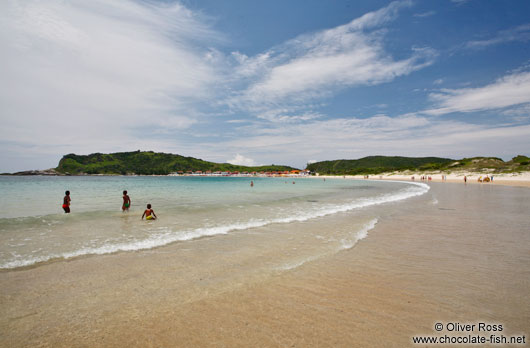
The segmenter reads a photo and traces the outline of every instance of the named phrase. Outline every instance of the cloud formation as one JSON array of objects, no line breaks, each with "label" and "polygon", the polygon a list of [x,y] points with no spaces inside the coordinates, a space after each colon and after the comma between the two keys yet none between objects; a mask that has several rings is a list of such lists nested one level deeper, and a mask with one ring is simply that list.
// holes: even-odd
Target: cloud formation
[{"label": "cloud formation", "polygon": [[474,49],[480,49],[495,45],[500,44],[519,41],[520,42],[526,42],[530,41],[530,24],[524,24],[507,30],[503,30],[499,32],[493,37],[488,39],[482,40],[475,40],[467,42],[466,47]]},{"label": "cloud formation", "polygon": [[236,154],[234,158],[227,161],[227,163],[229,163],[234,165],[251,166],[256,166],[256,163],[253,159],[249,158],[243,156],[238,153],[239,154]]},{"label": "cloud formation", "polygon": [[517,72],[505,76],[490,84],[482,87],[474,88],[452,89],[443,89],[439,92],[430,94],[431,99],[437,107],[424,112],[427,114],[432,115],[441,115],[456,112],[463,112],[467,113],[484,110],[498,109],[530,103],[530,72]]},{"label": "cloud formation", "polygon": [[178,3],[167,4],[126,0],[106,1],[51,1],[0,1],[0,60],[2,123],[0,137],[4,143],[39,144],[55,153],[78,152],[137,147],[133,142],[158,144],[157,140],[142,141],[142,135],[153,132],[183,129],[195,123],[199,114],[195,103],[209,94],[218,76],[208,62],[207,51],[196,44],[221,39],[194,14]]},{"label": "cloud formation", "polygon": [[416,13],[412,16],[419,18],[424,18],[432,16],[436,14],[436,12],[431,10],[431,11],[424,12],[420,13]]},{"label": "cloud formation", "polygon": [[401,9],[411,5],[411,1],[396,1],[381,9],[364,15],[344,25],[310,34],[300,36],[255,57],[249,57],[237,52],[232,54],[240,65],[236,69],[241,76],[248,77],[250,82],[247,88],[229,101],[232,106],[238,106],[253,111],[280,103],[295,104],[326,95],[337,89],[361,85],[373,85],[387,82],[432,64],[435,54],[434,50],[427,48],[413,48],[411,56],[400,60],[393,59],[383,46],[384,31],[379,30],[383,24],[393,20]]},{"label": "cloud formation", "polygon": [[[453,156],[487,154],[491,138],[504,145],[495,154],[500,156],[529,147],[530,73],[520,69],[482,87],[439,89],[459,80],[449,71],[426,71],[427,86],[416,85],[422,76],[405,77],[437,62],[437,51],[428,47],[404,47],[397,41],[387,39],[402,29],[399,18],[414,4],[410,1],[396,1],[342,25],[297,36],[253,56],[238,52],[222,52],[226,37],[210,29],[211,19],[195,13],[178,2],[127,0],[21,1],[8,0],[0,3],[0,115],[1,119],[0,142],[4,148],[0,162],[10,164],[15,156],[19,166],[2,170],[17,170],[51,167],[64,153],[114,152],[140,149],[178,153],[220,162],[239,164],[280,163],[303,167],[308,161],[341,158],[355,158],[373,154]],[[466,48],[481,48],[510,41],[527,42],[530,26],[520,25],[488,39],[468,42]],[[434,86],[437,90],[427,100],[409,99],[402,91],[407,88],[427,91]],[[499,123],[483,124],[471,113],[498,109]],[[424,17],[443,16],[442,10],[408,14],[413,26],[425,25]],[[395,93],[386,99],[350,102],[347,98],[382,95]],[[465,113],[470,121],[452,120],[451,113]],[[486,51],[468,50],[470,54]]]},{"label": "cloud formation", "polygon": [[[458,121],[414,115],[405,115],[397,117],[390,117],[382,114],[367,118],[343,118],[324,120],[315,120],[302,124],[283,124],[273,127],[240,126],[239,131],[247,135],[245,139],[235,138],[217,144],[227,151],[236,151],[243,148],[249,156],[257,157],[266,163],[278,163],[278,153],[282,153],[283,163],[303,167],[310,161],[359,158],[370,155],[435,156],[459,158],[465,156],[492,155],[492,144],[496,144],[495,155],[509,158],[523,149],[530,148],[530,124],[510,125],[479,125]],[[206,142],[205,147],[211,147]]]}]

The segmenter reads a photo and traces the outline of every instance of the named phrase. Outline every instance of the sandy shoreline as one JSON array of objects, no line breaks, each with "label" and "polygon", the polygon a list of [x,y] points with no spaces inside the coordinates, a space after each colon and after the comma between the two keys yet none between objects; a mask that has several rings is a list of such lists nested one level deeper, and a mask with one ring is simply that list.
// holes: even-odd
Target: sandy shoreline
[{"label": "sandy shoreline", "polygon": [[[469,184],[496,185],[530,187],[530,172],[513,173],[507,174],[491,174],[467,172],[442,173],[416,172],[405,173],[399,172],[392,173],[385,173],[374,175],[369,175],[369,180],[389,180],[423,182],[441,182]],[[361,175],[331,176],[321,175],[318,178],[341,178],[364,180],[365,176]],[[486,175],[490,177],[493,176],[493,181],[489,182],[479,182],[478,178],[485,178]],[[427,177],[431,176],[431,180],[421,180],[422,176]],[[464,177],[467,177],[467,182],[464,182]],[[443,181],[442,176],[446,176]],[[411,180],[413,176],[415,180]]]},{"label": "sandy shoreline", "polygon": [[[525,335],[527,343],[530,324],[530,301],[528,297],[530,282],[530,224],[527,213],[530,207],[530,192],[526,189],[488,185],[449,185],[433,182],[427,194],[394,204],[391,216],[381,216],[375,228],[354,248],[309,262],[289,271],[228,278],[228,282],[216,277],[216,265],[210,265],[207,273],[196,273],[193,256],[181,257],[186,253],[176,244],[150,251],[121,253],[56,262],[25,270],[0,272],[0,346],[11,347],[192,347],[397,347],[412,346],[412,336],[440,334],[432,328],[437,323],[502,323],[504,336]],[[331,229],[338,217],[320,222]],[[195,282],[182,285],[183,274]]]}]

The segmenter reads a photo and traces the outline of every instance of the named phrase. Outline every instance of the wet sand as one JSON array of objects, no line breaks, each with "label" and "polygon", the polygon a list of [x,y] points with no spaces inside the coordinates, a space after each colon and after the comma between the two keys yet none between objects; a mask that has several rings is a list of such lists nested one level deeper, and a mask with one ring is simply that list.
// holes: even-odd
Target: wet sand
[{"label": "wet sand", "polygon": [[[248,272],[244,264],[232,264],[228,270],[225,264],[208,264],[208,248],[196,248],[191,256],[177,244],[153,250],[82,258],[51,263],[28,269],[0,272],[0,346],[5,347],[375,347],[397,347],[412,346],[412,335],[440,335],[432,328],[436,322],[480,323],[502,323],[505,335],[530,335],[530,217],[530,188],[432,183],[428,194],[392,205],[391,213],[380,217],[377,226],[353,248],[314,260],[287,271]],[[327,228],[333,228],[337,217],[320,222]],[[227,248],[233,241],[226,237]]]}]

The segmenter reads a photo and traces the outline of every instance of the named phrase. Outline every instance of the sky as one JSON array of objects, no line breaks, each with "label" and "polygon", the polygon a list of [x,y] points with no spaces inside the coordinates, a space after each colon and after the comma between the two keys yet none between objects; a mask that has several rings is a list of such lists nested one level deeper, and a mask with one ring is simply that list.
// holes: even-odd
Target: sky
[{"label": "sky", "polygon": [[208,0],[159,1],[151,0],[46,0],[0,1],[0,173],[56,167],[62,155],[118,152],[139,150],[173,153],[218,162],[248,165],[281,164],[302,168],[316,160],[355,159],[370,155],[462,157],[493,156],[508,160],[519,154],[530,155],[530,1],[478,0],[387,1],[307,0],[228,1]]}]

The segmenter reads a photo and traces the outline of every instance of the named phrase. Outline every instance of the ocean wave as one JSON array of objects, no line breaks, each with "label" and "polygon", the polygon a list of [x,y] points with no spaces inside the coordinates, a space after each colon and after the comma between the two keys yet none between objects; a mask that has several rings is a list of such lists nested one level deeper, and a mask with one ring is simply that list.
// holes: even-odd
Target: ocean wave
[{"label": "ocean wave", "polygon": [[299,267],[309,262],[314,261],[323,257],[331,255],[342,250],[350,249],[354,246],[361,240],[367,237],[369,231],[373,229],[376,225],[379,219],[375,218],[370,221],[362,226],[360,230],[356,231],[351,239],[342,239],[340,245],[332,252],[325,253],[318,255],[313,255],[301,260],[299,260],[285,264],[277,268],[277,270],[284,271],[291,270]]},{"label": "ocean wave", "polygon": [[[210,227],[203,227],[187,231],[169,231],[155,234],[146,239],[121,243],[107,244],[97,247],[84,247],[74,251],[20,259],[8,261],[0,265],[0,269],[10,269],[28,266],[57,259],[68,259],[86,255],[99,255],[120,252],[145,250],[163,246],[176,242],[187,241],[199,238],[226,234],[230,232],[262,227],[273,224],[285,224],[295,222],[301,222],[330,215],[376,205],[394,202],[422,195],[429,191],[430,187],[422,183],[408,183],[408,187],[395,193],[383,194],[375,197],[359,199],[344,204],[326,205],[317,210],[302,212],[286,217],[271,219],[253,219],[246,222]],[[352,246],[356,243],[358,239],[353,242]],[[350,245],[346,243],[343,247]],[[373,227],[366,229],[366,232]]]},{"label": "ocean wave", "polygon": [[373,229],[376,225],[378,221],[377,217],[366,224],[358,231],[357,232],[352,239],[348,240],[344,239],[341,240],[341,244],[340,249],[341,250],[351,249],[357,242],[367,237],[369,231]]}]

